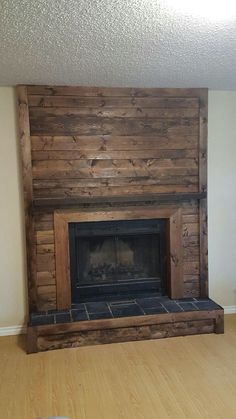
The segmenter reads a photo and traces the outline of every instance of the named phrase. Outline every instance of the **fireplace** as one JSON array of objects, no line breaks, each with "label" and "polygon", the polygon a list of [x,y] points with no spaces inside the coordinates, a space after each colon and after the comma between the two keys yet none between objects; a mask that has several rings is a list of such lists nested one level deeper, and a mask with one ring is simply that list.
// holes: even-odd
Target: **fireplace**
[{"label": "fireplace", "polygon": [[107,221],[83,223],[69,223],[69,244],[71,291],[71,303],[123,298],[136,298],[141,296],[158,295],[163,295],[166,291],[166,238],[166,221],[162,219],[155,219],[147,220],[138,220]]},{"label": "fireplace", "polygon": [[77,86],[18,86],[19,131],[22,154],[25,214],[29,305],[28,352],[101,343],[117,342],[223,331],[223,309],[208,299],[207,232],[207,89],[112,88]]}]

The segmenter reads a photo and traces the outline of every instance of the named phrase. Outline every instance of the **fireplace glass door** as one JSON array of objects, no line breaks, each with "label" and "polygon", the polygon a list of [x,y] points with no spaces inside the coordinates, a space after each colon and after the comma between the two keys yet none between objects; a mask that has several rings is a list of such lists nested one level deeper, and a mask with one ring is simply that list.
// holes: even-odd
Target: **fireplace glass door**
[{"label": "fireplace glass door", "polygon": [[72,303],[120,298],[145,296],[151,293],[163,294],[165,290],[165,228],[165,220],[144,220],[74,223],[69,224],[70,269],[71,275]]}]

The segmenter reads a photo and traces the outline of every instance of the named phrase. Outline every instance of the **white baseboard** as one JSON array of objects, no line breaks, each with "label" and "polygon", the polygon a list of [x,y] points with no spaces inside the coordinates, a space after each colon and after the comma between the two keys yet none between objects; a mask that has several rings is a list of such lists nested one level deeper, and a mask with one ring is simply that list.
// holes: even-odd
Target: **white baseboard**
[{"label": "white baseboard", "polygon": [[225,314],[235,314],[236,312],[236,306],[223,306]]},{"label": "white baseboard", "polygon": [[19,326],[0,327],[0,336],[7,336],[14,335],[25,334],[26,332],[26,326],[21,326],[17,325]]}]

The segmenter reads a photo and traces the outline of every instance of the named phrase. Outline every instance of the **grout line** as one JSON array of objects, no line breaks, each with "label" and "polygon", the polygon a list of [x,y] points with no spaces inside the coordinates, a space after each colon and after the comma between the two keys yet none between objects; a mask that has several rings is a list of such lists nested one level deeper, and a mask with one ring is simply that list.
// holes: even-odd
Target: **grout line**
[{"label": "grout line", "polygon": [[114,318],[113,313],[110,306],[110,303],[107,303],[107,305],[111,315],[112,315],[112,318]]},{"label": "grout line", "polygon": [[87,316],[88,320],[90,320],[89,314],[85,303],[84,302],[85,308],[85,309]]}]

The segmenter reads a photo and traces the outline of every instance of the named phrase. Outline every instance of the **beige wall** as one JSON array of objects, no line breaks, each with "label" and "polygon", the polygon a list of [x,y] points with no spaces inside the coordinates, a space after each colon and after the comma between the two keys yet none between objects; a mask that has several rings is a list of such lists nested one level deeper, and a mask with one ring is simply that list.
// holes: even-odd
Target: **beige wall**
[{"label": "beige wall", "polygon": [[24,322],[26,305],[24,257],[23,224],[20,177],[19,172],[19,165],[16,129],[15,100],[14,92],[13,88],[0,88],[0,327],[20,325]]},{"label": "beige wall", "polygon": [[209,119],[208,142],[208,209],[209,231],[209,263],[210,285],[210,296],[223,305],[236,305],[236,92],[212,91],[209,95]]},{"label": "beige wall", "polygon": [[[209,93],[209,188],[209,259],[210,281],[210,296],[223,305],[236,305],[236,191],[236,139],[236,92],[214,92]],[[14,89],[0,86],[0,221],[1,225],[0,246],[0,326],[13,326],[23,324],[25,318],[26,308],[25,277],[23,219],[21,192],[21,183],[19,165],[19,154],[17,138]]]}]

